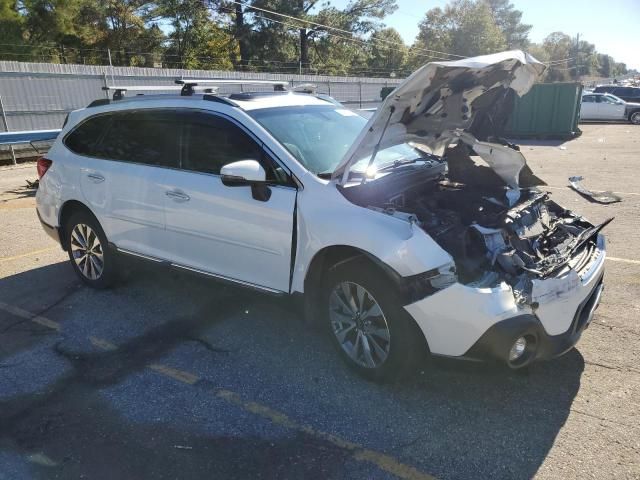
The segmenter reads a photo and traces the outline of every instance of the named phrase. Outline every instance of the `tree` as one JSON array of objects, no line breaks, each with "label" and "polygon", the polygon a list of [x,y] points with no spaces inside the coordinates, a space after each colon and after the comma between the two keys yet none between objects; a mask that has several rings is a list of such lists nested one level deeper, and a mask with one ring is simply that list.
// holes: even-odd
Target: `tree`
[{"label": "tree", "polygon": [[548,61],[553,64],[547,71],[546,78],[549,81],[567,81],[571,78],[569,62],[572,52],[572,41],[570,36],[562,32],[553,32],[543,40],[542,47],[548,54]]},{"label": "tree", "polygon": [[[380,28],[380,20],[397,8],[394,0],[353,0],[342,10],[330,6],[328,2],[321,4],[319,0],[255,0],[250,4],[255,9],[245,8],[244,19],[246,25],[248,12],[252,15],[255,36],[268,45],[278,46],[287,55],[292,51],[284,45],[293,43],[297,51],[297,59],[293,59],[303,68],[310,68],[314,60],[319,60],[326,64],[329,60],[333,64],[348,65],[355,60],[364,59],[366,68],[366,59],[362,54],[362,49],[353,48],[353,42],[363,41],[362,36],[372,33]],[[253,53],[257,54],[262,50],[259,46]],[[279,52],[270,48],[272,56]],[[346,32],[333,30],[335,27]],[[260,61],[260,55],[253,59]]]},{"label": "tree", "polygon": [[23,42],[23,35],[24,19],[20,14],[18,10],[18,2],[14,0],[0,0],[0,38],[4,43],[9,42]]},{"label": "tree", "polygon": [[523,12],[516,10],[509,0],[484,0],[490,9],[496,24],[503,34],[505,38],[507,48],[512,49],[525,49],[529,44],[528,34],[532,27],[531,25],[521,23],[522,16]]},{"label": "tree", "polygon": [[418,56],[419,51],[432,51],[436,59],[446,57],[449,53],[461,56],[471,56],[498,52],[506,48],[506,42],[505,37],[495,20],[488,3],[483,1],[465,0],[454,0],[443,9],[435,8],[428,11],[419,26],[419,32],[412,50],[413,55],[412,64],[425,63],[425,59]]},{"label": "tree", "polygon": [[207,3],[202,0],[158,0],[148,16],[156,21],[161,19],[170,24],[171,30],[167,39],[166,49],[164,53],[165,63],[170,66],[182,68],[232,68],[231,60],[234,47],[232,38],[214,21],[213,14]]},{"label": "tree", "polygon": [[371,51],[368,65],[375,72],[389,73],[392,71],[396,73],[404,68],[408,54],[408,50],[404,43],[400,34],[394,28],[387,28],[374,32],[371,36],[369,42],[371,45]]},{"label": "tree", "polygon": [[613,71],[615,67],[614,63],[613,58],[608,55],[604,54],[598,54],[598,73],[603,77],[609,78],[613,76]]},{"label": "tree", "polygon": [[453,36],[452,49],[457,55],[470,56],[492,53],[498,52],[506,48],[506,41],[504,36],[494,19],[490,9],[486,3],[482,2],[475,3],[471,0],[459,0],[454,3],[455,8],[454,13],[457,17],[453,17],[458,24]]}]

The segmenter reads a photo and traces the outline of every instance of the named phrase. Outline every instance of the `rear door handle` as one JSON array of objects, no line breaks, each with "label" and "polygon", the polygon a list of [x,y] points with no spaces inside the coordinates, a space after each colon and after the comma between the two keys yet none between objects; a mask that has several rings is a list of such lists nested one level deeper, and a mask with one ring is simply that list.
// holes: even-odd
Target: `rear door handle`
[{"label": "rear door handle", "polygon": [[175,190],[170,190],[165,192],[166,196],[178,202],[185,202],[190,200],[190,196],[185,193],[181,191]]},{"label": "rear door handle", "polygon": [[104,182],[105,179],[106,178],[101,175],[96,173],[90,173],[86,176],[94,183],[99,183]]}]

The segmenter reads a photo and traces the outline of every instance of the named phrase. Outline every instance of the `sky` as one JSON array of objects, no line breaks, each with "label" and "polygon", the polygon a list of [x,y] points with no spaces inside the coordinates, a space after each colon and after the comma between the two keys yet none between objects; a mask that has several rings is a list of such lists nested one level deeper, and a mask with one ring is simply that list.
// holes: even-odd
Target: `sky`
[{"label": "sky", "polygon": [[[581,38],[595,45],[598,52],[610,54],[617,61],[625,62],[629,68],[640,70],[640,40],[637,34],[640,30],[640,0],[608,0],[597,2],[589,0],[510,0],[515,7],[523,13],[523,22],[533,26],[528,37],[534,42],[539,42],[552,32],[561,31],[574,37],[579,33]],[[412,44],[418,32],[418,24],[430,8],[446,6],[447,0],[397,0],[398,10],[392,15],[385,18],[383,23],[398,30],[407,44]],[[345,7],[349,0],[331,0],[331,4],[339,8]]]}]

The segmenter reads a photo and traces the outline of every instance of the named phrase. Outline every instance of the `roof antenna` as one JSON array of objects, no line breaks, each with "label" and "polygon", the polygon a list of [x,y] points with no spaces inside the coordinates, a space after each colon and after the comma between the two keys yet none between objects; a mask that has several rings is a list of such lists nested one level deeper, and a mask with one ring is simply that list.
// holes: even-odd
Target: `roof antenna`
[{"label": "roof antenna", "polygon": [[382,131],[379,139],[377,143],[374,148],[373,152],[366,169],[365,169],[361,184],[366,183],[367,173],[375,160],[381,145],[382,140],[390,122],[391,117],[395,110],[395,106],[392,105],[390,108],[390,112]]}]

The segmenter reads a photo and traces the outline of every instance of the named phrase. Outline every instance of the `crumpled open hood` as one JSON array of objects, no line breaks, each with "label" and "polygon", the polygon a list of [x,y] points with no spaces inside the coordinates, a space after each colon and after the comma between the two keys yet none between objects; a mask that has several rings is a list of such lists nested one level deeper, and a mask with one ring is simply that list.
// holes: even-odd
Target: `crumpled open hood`
[{"label": "crumpled open hood", "polygon": [[[473,134],[476,129],[486,131],[497,124],[491,116],[491,112],[499,111],[499,107],[507,102],[511,91],[521,96],[528,92],[546,67],[530,55],[519,50],[514,50],[495,54],[448,62],[434,62],[425,65],[413,73],[390,94],[369,121],[347,152],[332,175],[333,180],[342,184],[346,183],[349,170],[354,163],[373,154],[379,141],[381,149],[407,142],[413,142],[427,146],[434,154],[441,155],[448,144],[456,138],[472,146],[477,141]],[[521,153],[503,146],[500,150],[500,158],[492,162],[492,148],[484,148],[482,152],[477,152],[511,188],[517,188],[517,177],[525,162]],[[473,124],[475,119],[481,121],[482,125]]]}]

